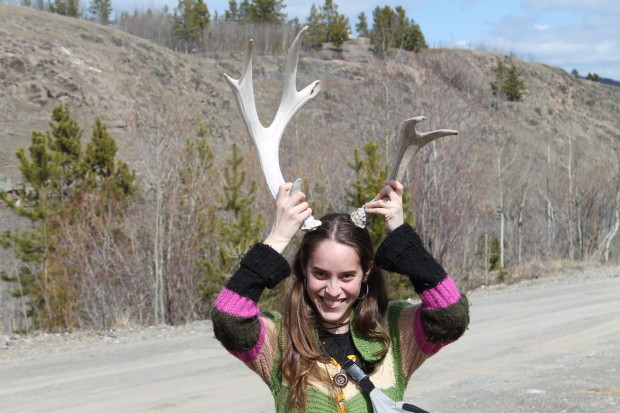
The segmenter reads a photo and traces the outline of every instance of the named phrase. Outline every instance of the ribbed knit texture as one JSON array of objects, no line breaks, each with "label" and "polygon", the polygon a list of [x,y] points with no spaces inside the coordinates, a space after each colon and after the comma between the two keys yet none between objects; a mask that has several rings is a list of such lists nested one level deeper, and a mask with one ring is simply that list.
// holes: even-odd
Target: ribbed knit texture
[{"label": "ribbed knit texture", "polygon": [[460,294],[455,284],[442,267],[425,248],[419,236],[411,226],[405,223],[390,233],[378,249],[375,259],[376,265],[388,271],[395,272],[408,276],[423,303],[421,311],[416,316],[416,339],[426,355],[439,350],[442,346],[459,338],[464,332],[469,322],[469,306],[466,297]]},{"label": "ribbed knit texture", "polygon": [[211,315],[215,336],[229,352],[245,362],[253,361],[257,358],[264,341],[264,327],[258,317],[259,311],[257,303],[265,288],[273,288],[282,280],[290,274],[290,267],[288,263],[281,255],[266,244],[256,243],[240,261],[240,267],[231,278],[216,300],[216,304]]},{"label": "ribbed knit texture", "polygon": [[[240,263],[240,267],[228,282],[226,287],[240,295],[249,298],[256,303],[265,288],[273,288],[290,274],[290,267],[287,261],[276,251],[267,245],[262,243],[257,243],[245,254]],[[246,273],[247,270],[250,274]]]},{"label": "ribbed knit texture", "polygon": [[411,280],[416,291],[419,294],[426,290],[434,287],[442,281],[447,275],[445,271],[442,267],[431,255],[424,246],[421,239],[409,224],[405,223],[394,230],[390,234],[382,243],[376,252],[375,262],[379,267],[387,271],[394,272],[408,276]]}]

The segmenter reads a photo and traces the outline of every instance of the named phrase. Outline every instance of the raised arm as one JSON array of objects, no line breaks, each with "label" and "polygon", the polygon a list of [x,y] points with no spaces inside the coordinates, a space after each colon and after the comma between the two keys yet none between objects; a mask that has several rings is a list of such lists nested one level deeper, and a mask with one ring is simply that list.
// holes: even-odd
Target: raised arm
[{"label": "raised arm", "polygon": [[258,243],[248,251],[241,261],[239,268],[224,287],[218,297],[211,315],[215,336],[231,354],[246,363],[267,382],[273,366],[278,333],[273,320],[261,315],[258,302],[265,288],[273,288],[290,274],[290,266],[281,254],[300,227],[302,223],[311,213],[302,191],[290,194],[291,183],[280,185],[277,197],[275,219],[270,233],[264,243]]},{"label": "raised arm", "polygon": [[466,297],[460,293],[455,283],[442,267],[426,249],[417,233],[409,224],[405,223],[391,232],[380,246],[375,257],[375,263],[382,269],[408,276],[423,304],[412,314],[413,330],[415,340],[421,351],[426,355],[434,353],[447,344],[459,338],[467,328],[469,321],[469,305]]}]

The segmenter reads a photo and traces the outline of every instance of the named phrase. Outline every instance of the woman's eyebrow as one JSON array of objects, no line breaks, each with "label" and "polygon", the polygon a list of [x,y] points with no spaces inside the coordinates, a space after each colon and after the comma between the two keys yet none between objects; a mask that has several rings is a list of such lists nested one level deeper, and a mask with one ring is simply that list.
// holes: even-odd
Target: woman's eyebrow
[{"label": "woman's eyebrow", "polygon": [[[313,266],[309,269],[312,271],[320,271],[322,272],[331,274],[332,272],[325,269],[321,267],[317,266]],[[353,274],[353,275],[357,274],[357,270],[356,269],[352,269],[350,270],[345,270],[337,273],[337,274],[342,275],[349,274]]]}]

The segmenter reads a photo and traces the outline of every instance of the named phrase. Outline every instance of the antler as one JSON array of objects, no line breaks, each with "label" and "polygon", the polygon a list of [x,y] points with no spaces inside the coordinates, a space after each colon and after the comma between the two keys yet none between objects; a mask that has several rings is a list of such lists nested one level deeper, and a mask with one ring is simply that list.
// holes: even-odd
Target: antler
[{"label": "antler", "polygon": [[[460,134],[457,130],[444,129],[421,133],[415,129],[416,125],[426,119],[423,115],[405,120],[401,125],[400,130],[400,147],[398,157],[398,161],[389,178],[399,181],[403,179],[409,163],[413,157],[422,147],[435,140],[445,136],[456,135]],[[361,227],[366,227],[367,215],[364,208],[362,207],[352,213],[351,217],[355,224]]]},{"label": "antler", "polygon": [[[316,80],[300,91],[296,91],[296,79],[297,65],[302,37],[309,27],[305,26],[297,35],[290,48],[286,68],[286,74],[282,96],[279,108],[271,125],[265,128],[261,123],[257,114],[253,90],[252,73],[252,62],[253,40],[249,41],[246,49],[243,67],[243,72],[240,78],[236,80],[225,74],[225,79],[233,92],[237,106],[244,120],[249,134],[258,152],[260,163],[268,186],[272,194],[276,199],[279,186],[285,182],[279,165],[279,146],[281,138],[289,122],[300,108],[320,91],[320,81]],[[311,216],[304,221],[303,230],[315,229],[321,223]],[[300,189],[301,181],[297,180],[288,195],[292,195]]]}]

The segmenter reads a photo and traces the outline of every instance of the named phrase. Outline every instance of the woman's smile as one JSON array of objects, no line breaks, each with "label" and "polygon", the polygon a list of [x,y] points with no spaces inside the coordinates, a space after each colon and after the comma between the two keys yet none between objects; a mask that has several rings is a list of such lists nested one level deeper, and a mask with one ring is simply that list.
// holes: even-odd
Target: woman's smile
[{"label": "woman's smile", "polygon": [[[331,240],[327,240],[320,243],[313,252],[306,269],[307,291],[309,297],[320,317],[326,326],[343,323],[349,321],[352,307],[358,298],[361,289],[361,285],[365,278],[362,270],[357,252],[351,247]],[[342,333],[349,327],[343,327]]]}]

